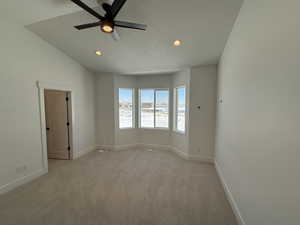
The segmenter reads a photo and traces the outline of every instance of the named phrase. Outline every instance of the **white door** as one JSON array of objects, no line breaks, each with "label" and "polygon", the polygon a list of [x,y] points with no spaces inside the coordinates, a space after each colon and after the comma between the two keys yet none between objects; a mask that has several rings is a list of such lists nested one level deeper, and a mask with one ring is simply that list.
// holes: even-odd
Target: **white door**
[{"label": "white door", "polygon": [[69,142],[69,132],[68,109],[68,96],[67,92],[62,91],[50,90],[45,90],[45,112],[46,116],[47,138],[47,151],[49,159],[69,159],[69,153],[70,149]]}]

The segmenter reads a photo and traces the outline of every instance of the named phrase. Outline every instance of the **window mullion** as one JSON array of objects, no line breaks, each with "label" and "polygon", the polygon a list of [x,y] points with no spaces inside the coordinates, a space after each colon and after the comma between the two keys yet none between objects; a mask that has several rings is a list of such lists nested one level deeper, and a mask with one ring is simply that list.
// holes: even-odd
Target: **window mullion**
[{"label": "window mullion", "polygon": [[[118,91],[118,118],[119,126],[118,124],[119,129],[135,128],[134,122],[135,120],[134,109],[135,104],[134,93],[134,89],[130,88],[119,88]],[[127,95],[131,94],[131,101],[129,98],[127,101],[127,97],[124,99],[124,95],[125,96],[129,96]],[[128,123],[128,118],[130,116],[131,123],[132,124]],[[131,109],[130,107],[131,104]],[[131,117],[130,115],[131,113]],[[124,118],[125,116],[125,120]]]},{"label": "window mullion", "polygon": [[138,128],[141,128],[141,102],[140,98],[141,94],[141,89],[138,89],[138,107],[137,105],[138,109]]},{"label": "window mullion", "polygon": [[178,114],[178,98],[177,95],[178,97],[177,88],[175,88],[175,89],[175,130],[177,130],[177,126]]},{"label": "window mullion", "polygon": [[132,128],[135,128],[136,126],[136,109],[135,111],[136,107],[135,94],[135,88],[131,89],[133,90],[132,97]]},{"label": "window mullion", "polygon": [[156,91],[158,90],[154,89],[154,128],[156,128]]}]

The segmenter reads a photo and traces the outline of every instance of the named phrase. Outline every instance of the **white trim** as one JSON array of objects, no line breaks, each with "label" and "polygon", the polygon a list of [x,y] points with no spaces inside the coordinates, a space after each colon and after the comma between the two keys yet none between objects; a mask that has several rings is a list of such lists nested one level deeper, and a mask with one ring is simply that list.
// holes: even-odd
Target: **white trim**
[{"label": "white trim", "polygon": [[96,147],[92,147],[87,149],[86,150],[80,151],[77,153],[75,153],[73,159],[77,159],[81,157],[86,154],[87,154],[96,150]]},{"label": "white trim", "polygon": [[[40,170],[32,173],[28,175],[24,176],[13,181],[0,187],[0,194],[3,194],[12,190],[20,186],[38,178],[43,175],[47,174],[48,173],[48,169],[46,168],[44,168]],[[95,146],[94,148],[90,148],[84,151],[80,151],[80,152],[74,155],[73,159],[77,159],[82,156],[93,151],[95,151]]]},{"label": "white trim", "polygon": [[203,163],[214,164],[214,159],[210,157],[205,157],[198,155],[191,155],[175,147],[171,147],[171,150],[175,153],[182,158],[184,158],[186,160],[191,161],[195,161]]},{"label": "white trim", "polygon": [[170,148],[172,147],[168,145],[164,145],[150,144],[138,143],[137,146],[138,148],[143,150],[152,149],[164,151],[169,151],[173,150]]},{"label": "white trim", "polygon": [[[171,115],[170,106],[170,88],[138,88],[138,103],[137,107],[138,115],[138,129],[144,129],[161,130],[170,130],[170,113]],[[141,117],[141,91],[143,90],[152,90],[154,91],[153,102],[154,110],[153,119],[153,123],[154,121],[153,127],[142,127],[141,122],[142,124]],[[156,99],[157,91],[167,91],[168,93],[168,127],[157,127],[156,124]]]},{"label": "white trim", "polygon": [[137,129],[144,130],[152,130],[165,131],[169,132],[170,130],[170,128],[163,128],[159,127],[155,128],[152,128],[148,127],[150,128],[144,127],[143,128],[139,128]]},{"label": "white trim", "polygon": [[37,87],[40,88],[48,89],[53,90],[71,91],[73,91],[73,89],[70,85],[66,84],[59,83],[53,82],[47,82],[37,81]]},{"label": "white trim", "polygon": [[210,157],[205,157],[198,155],[190,155],[188,156],[190,161],[196,161],[204,163],[214,164],[214,158]]},{"label": "white trim", "polygon": [[132,128],[128,127],[125,127],[127,128],[119,128],[120,131],[125,131],[123,130],[127,131],[125,130],[132,130],[137,128],[130,127]]},{"label": "white trim", "polygon": [[199,156],[197,155],[190,155],[187,153],[175,147],[168,145],[147,144],[143,143],[135,143],[137,144],[121,145],[98,145],[96,149],[98,150],[113,151],[117,151],[135,149],[139,149],[143,150],[152,149],[162,151],[168,151],[172,152],[181,158],[190,161],[195,161],[203,163],[213,164],[214,162],[213,158]]},{"label": "white trim", "polygon": [[[136,120],[135,117],[135,110],[136,106],[135,101],[135,88],[118,88],[118,126],[119,130],[135,129]],[[120,109],[119,105],[120,103],[120,90],[128,90],[132,91],[132,122],[131,127],[122,127],[121,129],[120,124],[121,124],[120,117]]]},{"label": "white trim", "polygon": [[75,94],[74,89],[70,86],[66,84],[55,83],[51,82],[45,82],[37,81],[37,86],[39,90],[39,99],[40,115],[41,137],[42,149],[42,153],[43,169],[48,170],[47,144],[46,127],[45,109],[44,98],[44,93],[45,89],[52,90],[58,90],[65,91],[69,92],[70,96],[71,114],[70,138],[71,152],[71,159],[75,159],[75,154],[79,148],[78,147],[77,138],[76,140],[75,133],[76,128],[75,119]]},{"label": "white trim", "polygon": [[121,151],[125,150],[136,149],[138,145],[139,144],[130,144],[126,145],[99,145],[95,148],[98,150],[113,151]]},{"label": "white trim", "polygon": [[181,131],[177,130],[173,130],[173,132],[179,135],[186,136],[186,132]]},{"label": "white trim", "polygon": [[114,150],[114,146],[112,145],[97,145],[96,150],[112,151]]},{"label": "white trim", "polygon": [[[182,85],[174,87],[173,102],[174,102],[173,107],[174,112],[173,113],[173,132],[183,135],[186,135],[187,127],[187,101],[187,89],[186,85]],[[178,92],[177,92],[179,88],[184,88],[185,94],[185,124],[184,131],[180,130],[178,130],[177,125],[178,107]]]},{"label": "white trim", "polygon": [[171,147],[171,150],[180,157],[186,160],[190,160],[188,154],[185,152],[175,147]]},{"label": "white trim", "polygon": [[129,144],[127,145],[116,145],[113,147],[113,151],[121,151],[126,150],[135,149],[137,148],[137,144]]},{"label": "white trim", "polygon": [[47,169],[43,169],[38,171],[37,171],[30,174],[17,179],[11,182],[0,187],[0,194],[3,194],[16,188],[37,178],[49,172],[48,171]]},{"label": "white trim", "polygon": [[221,170],[219,163],[215,160],[215,167],[218,175],[220,179],[225,192],[228,200],[235,215],[237,219],[239,225],[246,225],[245,220],[244,220],[236,202],[228,185],[225,180],[224,176]]}]

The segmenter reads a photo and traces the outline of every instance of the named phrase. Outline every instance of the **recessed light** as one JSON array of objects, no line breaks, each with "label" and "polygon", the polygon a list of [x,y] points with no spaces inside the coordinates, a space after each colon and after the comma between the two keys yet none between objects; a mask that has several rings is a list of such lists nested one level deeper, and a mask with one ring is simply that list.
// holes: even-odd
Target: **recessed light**
[{"label": "recessed light", "polygon": [[102,54],[103,53],[99,50],[98,49],[95,53],[96,55],[101,56]]},{"label": "recessed light", "polygon": [[177,47],[181,45],[181,41],[179,40],[175,40],[173,44],[173,45]]}]

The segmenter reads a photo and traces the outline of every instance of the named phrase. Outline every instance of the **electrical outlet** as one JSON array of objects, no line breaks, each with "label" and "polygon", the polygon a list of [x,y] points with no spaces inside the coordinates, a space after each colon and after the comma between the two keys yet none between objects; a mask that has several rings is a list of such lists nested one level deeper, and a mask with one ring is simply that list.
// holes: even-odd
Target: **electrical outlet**
[{"label": "electrical outlet", "polygon": [[23,173],[27,170],[27,166],[25,165],[21,166],[20,166],[16,168],[16,173],[18,174]]}]

